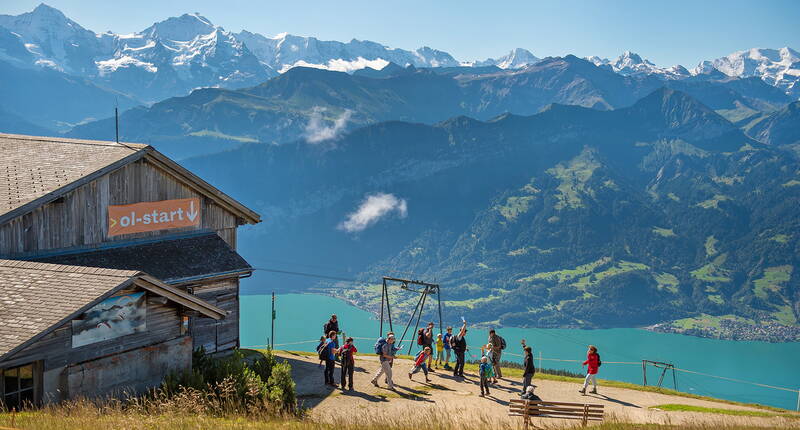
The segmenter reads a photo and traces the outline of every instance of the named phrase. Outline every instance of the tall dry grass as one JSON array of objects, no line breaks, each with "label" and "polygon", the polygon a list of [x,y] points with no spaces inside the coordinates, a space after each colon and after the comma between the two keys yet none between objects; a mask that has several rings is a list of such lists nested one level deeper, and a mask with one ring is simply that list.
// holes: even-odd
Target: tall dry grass
[{"label": "tall dry grass", "polygon": [[[43,408],[39,411],[19,413],[13,416],[7,413],[0,415],[0,428],[5,427],[29,430],[97,430],[101,429],[160,430],[216,429],[269,430],[310,430],[314,429],[349,430],[514,430],[522,428],[521,422],[512,424],[501,423],[489,416],[474,419],[468,422],[456,420],[441,411],[432,411],[420,413],[410,410],[406,413],[379,415],[369,415],[354,408],[348,419],[338,418],[334,421],[321,420],[315,421],[300,417],[266,415],[262,416],[250,414],[239,416],[234,414],[215,416],[196,412],[198,407],[190,404],[198,399],[187,397],[167,405],[160,405],[158,414],[153,408],[148,411],[124,408],[114,404],[99,404],[83,400]],[[592,430],[631,430],[636,429],[659,430],[749,430],[766,428],[741,425],[734,425],[722,423],[692,423],[677,425],[635,424],[611,420],[600,424],[589,424]],[[538,427],[548,429],[579,428],[580,423],[540,419],[535,423]],[[789,424],[776,424],[774,428],[800,428]]]}]

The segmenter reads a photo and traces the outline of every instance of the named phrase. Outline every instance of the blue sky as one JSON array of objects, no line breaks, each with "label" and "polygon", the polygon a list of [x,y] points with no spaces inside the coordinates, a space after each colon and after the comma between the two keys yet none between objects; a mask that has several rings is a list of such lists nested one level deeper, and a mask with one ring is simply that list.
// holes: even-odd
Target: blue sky
[{"label": "blue sky", "polygon": [[[243,29],[268,35],[284,32],[333,40],[368,39],[394,47],[412,49],[425,45],[449,52],[461,61],[500,56],[514,47],[526,48],[539,57],[565,55],[615,57],[625,50],[632,50],[662,66],[681,64],[691,68],[701,60],[720,57],[734,51],[755,47],[800,47],[800,0],[741,1],[693,0],[538,1],[408,0],[394,1],[331,0],[259,1],[227,0],[137,0],[50,0],[46,3],[57,8],[85,27],[95,31],[135,32],[157,21],[187,12],[198,12],[217,24],[235,32]],[[40,1],[31,0],[1,0],[0,13],[17,14],[33,9]]]}]

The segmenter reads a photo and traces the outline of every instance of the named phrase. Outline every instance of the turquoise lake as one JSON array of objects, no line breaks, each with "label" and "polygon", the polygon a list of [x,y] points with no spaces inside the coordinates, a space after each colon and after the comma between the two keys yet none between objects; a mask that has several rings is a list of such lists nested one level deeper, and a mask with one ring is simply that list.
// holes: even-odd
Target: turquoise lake
[{"label": "turquoise lake", "polygon": [[[640,384],[642,380],[641,359],[669,362],[682,369],[796,390],[800,387],[800,373],[797,360],[800,355],[800,343],[743,342],[707,339],[681,335],[656,333],[640,329],[610,329],[596,330],[496,328],[507,341],[504,360],[521,362],[521,358],[507,353],[521,353],[520,340],[524,338],[533,348],[537,367],[583,372],[580,363],[553,360],[584,360],[587,344],[597,345],[603,361],[599,377]],[[370,354],[379,330],[379,322],[372,314],[333,297],[311,294],[276,294],[275,348],[282,349],[312,351],[322,333],[322,326],[333,312],[339,316],[341,330],[356,339],[356,345],[361,352]],[[784,391],[727,381],[692,373],[676,372],[678,389],[685,392],[750,403],[759,403],[794,410],[798,402],[797,392]],[[267,295],[241,295],[241,343],[243,347],[264,347],[270,334],[269,310],[271,297]],[[467,337],[473,356],[479,354],[478,345],[486,342],[487,330],[469,329]],[[409,315],[395,315],[394,330],[400,336]],[[649,385],[657,382],[660,371],[650,367],[647,375]],[[672,389],[672,374],[667,374],[663,385]],[[459,316],[446,314],[445,309],[445,321],[458,322]],[[407,352],[410,341],[406,340],[403,353]],[[627,362],[636,364],[616,364],[611,362]]]}]

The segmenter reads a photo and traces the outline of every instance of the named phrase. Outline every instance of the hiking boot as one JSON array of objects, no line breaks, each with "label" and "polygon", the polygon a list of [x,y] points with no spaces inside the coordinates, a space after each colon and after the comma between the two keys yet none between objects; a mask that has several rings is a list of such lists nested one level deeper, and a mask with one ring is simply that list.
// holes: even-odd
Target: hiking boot
[{"label": "hiking boot", "polygon": [[371,382],[375,387],[379,387],[379,385],[377,381],[378,380],[371,380]]},{"label": "hiking boot", "polygon": [[410,373],[408,374],[409,380],[412,380],[412,374]]},{"label": "hiking boot", "polygon": [[426,377],[426,382],[430,383],[431,381],[431,379],[427,378]]},{"label": "hiking boot", "polygon": [[478,395],[480,396],[478,397],[485,397],[483,393],[482,393]]},{"label": "hiking boot", "polygon": [[594,389],[590,391],[590,394],[598,394],[596,389]]},{"label": "hiking boot", "polygon": [[586,390],[584,389],[579,390],[577,391],[579,392],[583,395],[586,395]]}]

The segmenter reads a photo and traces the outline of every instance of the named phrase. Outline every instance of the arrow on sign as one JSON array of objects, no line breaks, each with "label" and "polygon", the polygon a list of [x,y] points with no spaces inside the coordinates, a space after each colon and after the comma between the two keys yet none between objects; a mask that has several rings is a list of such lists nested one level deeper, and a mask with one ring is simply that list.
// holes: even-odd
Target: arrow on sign
[{"label": "arrow on sign", "polygon": [[190,207],[188,211],[186,213],[190,221],[194,222],[194,221],[198,214],[199,213],[195,210],[193,201],[191,202],[190,203]]},{"label": "arrow on sign", "polygon": [[109,229],[112,228],[117,224],[117,220],[113,218],[110,218],[110,222]]}]

